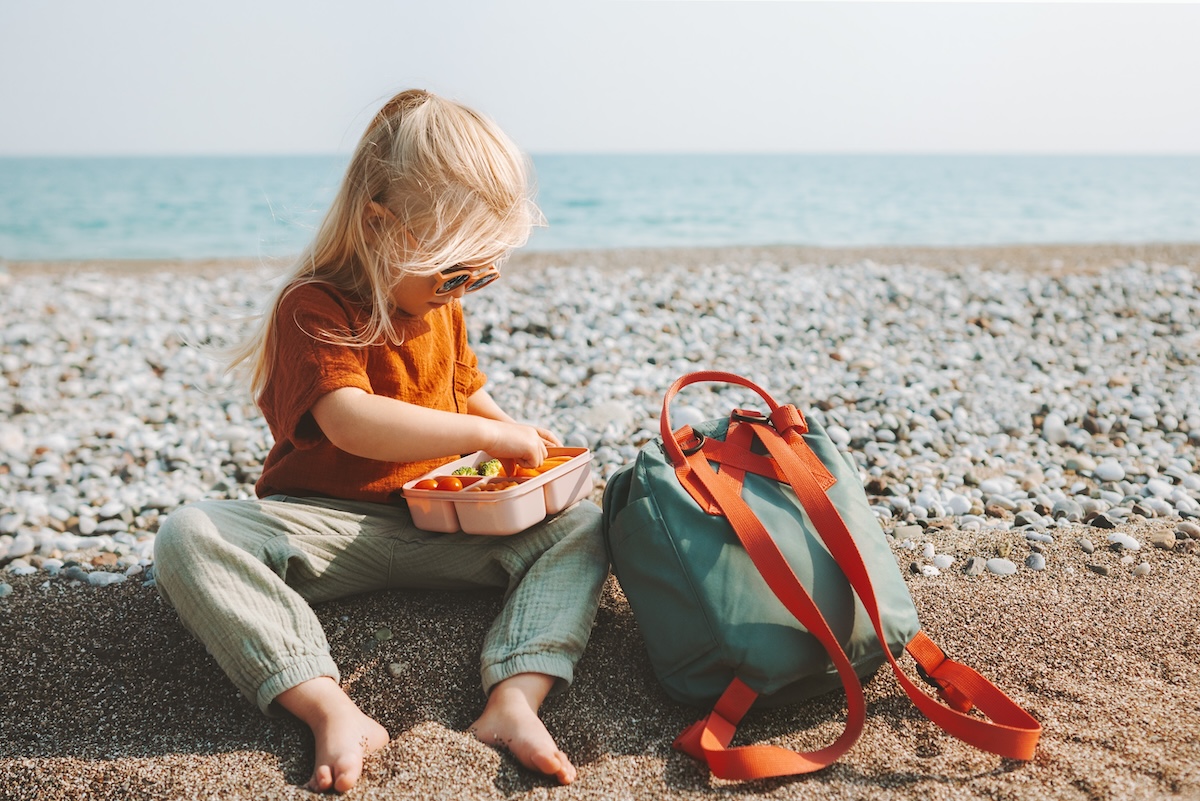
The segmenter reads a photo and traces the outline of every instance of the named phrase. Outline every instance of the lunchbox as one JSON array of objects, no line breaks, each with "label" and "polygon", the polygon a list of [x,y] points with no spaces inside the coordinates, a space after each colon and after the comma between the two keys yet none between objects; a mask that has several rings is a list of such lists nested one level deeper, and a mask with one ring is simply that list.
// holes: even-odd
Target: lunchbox
[{"label": "lunchbox", "polygon": [[[481,451],[448,463],[403,485],[403,495],[416,526],[422,530],[445,533],[462,532],[470,534],[506,536],[517,533],[564,509],[589,495],[593,487],[590,468],[591,454],[587,448],[550,447],[547,457],[566,456],[569,460],[536,476],[526,477],[509,477],[459,476],[463,484],[463,490],[416,489],[414,485],[423,480],[451,475],[456,469],[466,466],[474,468],[493,457]],[[494,491],[484,491],[479,488],[487,483],[517,481],[516,486]]]}]

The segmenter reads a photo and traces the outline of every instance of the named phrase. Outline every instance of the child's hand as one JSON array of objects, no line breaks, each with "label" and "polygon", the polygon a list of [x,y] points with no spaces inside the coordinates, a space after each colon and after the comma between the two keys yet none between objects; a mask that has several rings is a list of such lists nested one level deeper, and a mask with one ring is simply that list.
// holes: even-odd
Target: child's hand
[{"label": "child's hand", "polygon": [[561,441],[553,432],[536,426],[536,430],[546,444],[551,447],[561,447]]},{"label": "child's hand", "polygon": [[483,449],[494,457],[511,459],[519,466],[533,468],[540,466],[547,456],[547,447],[558,442],[551,432],[528,425],[493,420],[494,425],[492,443]]}]

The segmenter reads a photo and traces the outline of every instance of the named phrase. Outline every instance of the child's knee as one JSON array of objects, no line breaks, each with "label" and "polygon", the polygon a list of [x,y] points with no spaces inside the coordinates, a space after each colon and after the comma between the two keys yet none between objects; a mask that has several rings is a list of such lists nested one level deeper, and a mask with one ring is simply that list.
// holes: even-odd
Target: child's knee
[{"label": "child's knee", "polygon": [[589,500],[583,500],[573,506],[567,513],[570,517],[570,529],[571,535],[577,538],[583,546],[600,554],[605,553],[602,532],[602,516],[601,509]]},{"label": "child's knee", "polygon": [[156,534],[154,544],[154,556],[156,565],[169,565],[188,558],[188,552],[194,549],[203,539],[216,533],[216,528],[209,516],[198,506],[193,505],[180,508],[171,513],[161,524]]},{"label": "child's knee", "polygon": [[170,590],[177,580],[187,575],[190,567],[196,564],[207,541],[219,536],[215,525],[207,514],[197,504],[180,508],[169,514],[159,527],[154,542],[155,582],[161,596],[170,604]]}]

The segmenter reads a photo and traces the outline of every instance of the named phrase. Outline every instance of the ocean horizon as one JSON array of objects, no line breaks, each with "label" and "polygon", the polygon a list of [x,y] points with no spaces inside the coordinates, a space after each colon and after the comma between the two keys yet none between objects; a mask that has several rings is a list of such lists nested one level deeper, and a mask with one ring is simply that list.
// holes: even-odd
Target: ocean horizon
[{"label": "ocean horizon", "polygon": [[[848,246],[932,246],[1200,242],[1200,155],[1174,155],[533,154],[540,205],[549,225],[533,231],[527,250],[769,245]],[[186,156],[0,157],[0,260],[173,259],[276,257],[297,253],[309,242],[339,183],[347,156]]]}]

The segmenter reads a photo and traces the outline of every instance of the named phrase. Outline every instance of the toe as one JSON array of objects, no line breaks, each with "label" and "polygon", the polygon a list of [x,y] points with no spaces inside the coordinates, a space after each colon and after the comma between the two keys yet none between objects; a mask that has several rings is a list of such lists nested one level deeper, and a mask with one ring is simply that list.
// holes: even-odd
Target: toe
[{"label": "toe", "polygon": [[530,761],[528,766],[545,774],[554,777],[562,784],[568,784],[574,781],[576,774],[575,768],[561,751],[554,750],[547,752],[535,752],[530,755]]},{"label": "toe", "polygon": [[573,782],[577,776],[577,771],[573,764],[569,761],[564,753],[558,751],[558,756],[562,767],[555,775],[558,779],[560,783],[565,785]]},{"label": "toe", "polygon": [[307,789],[317,792],[323,792],[329,789],[333,783],[333,776],[330,766],[326,765],[318,765],[315,769],[306,787]]},{"label": "toe", "polygon": [[339,792],[346,792],[355,786],[361,776],[363,764],[361,759],[346,758],[335,765],[335,777],[332,788]]}]

